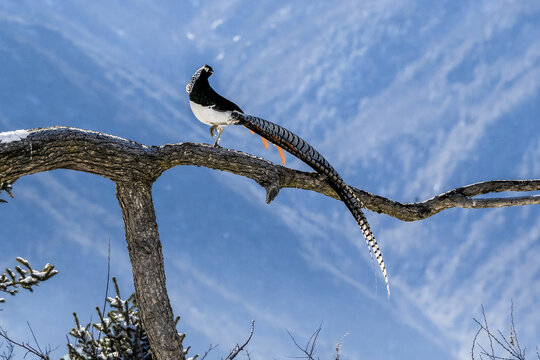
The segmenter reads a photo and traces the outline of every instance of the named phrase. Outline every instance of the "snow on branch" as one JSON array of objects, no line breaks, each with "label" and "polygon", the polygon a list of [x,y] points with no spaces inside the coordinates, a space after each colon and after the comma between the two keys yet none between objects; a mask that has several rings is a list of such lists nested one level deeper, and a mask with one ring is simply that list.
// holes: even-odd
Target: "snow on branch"
[{"label": "snow on branch", "polygon": [[29,135],[28,131],[24,130],[18,130],[14,131],[0,132],[0,143],[8,143],[16,141],[18,141],[25,138]]},{"label": "snow on branch", "polygon": [[[27,260],[20,257],[15,258],[24,268],[18,265],[14,267],[15,271],[10,268],[6,268],[4,272],[0,274],[0,291],[14,296],[19,291],[19,287],[33,292],[33,286],[37,286],[41,282],[46,281],[58,273],[58,271],[54,269],[54,265],[47,263],[42,270],[38,271],[32,268],[30,264]],[[6,300],[0,297],[0,302],[4,302]]]}]

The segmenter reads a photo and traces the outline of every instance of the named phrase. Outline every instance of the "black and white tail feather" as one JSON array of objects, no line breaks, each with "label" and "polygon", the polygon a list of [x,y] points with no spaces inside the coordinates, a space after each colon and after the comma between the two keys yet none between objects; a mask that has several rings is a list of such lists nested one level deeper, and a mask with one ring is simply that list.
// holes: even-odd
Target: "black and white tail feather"
[{"label": "black and white tail feather", "polygon": [[317,152],[313,147],[295,134],[284,128],[278,125],[260,118],[248,115],[235,111],[230,115],[235,124],[244,126],[276,145],[281,147],[307,164],[320,174],[326,175],[331,186],[336,192],[347,207],[357,222],[361,229],[364,236],[370,252],[374,254],[385,280],[388,297],[390,294],[389,283],[386,269],[379,246],[362,211],[362,203],[355,194],[351,187],[345,183],[345,182],[337,172],[322,155]]}]

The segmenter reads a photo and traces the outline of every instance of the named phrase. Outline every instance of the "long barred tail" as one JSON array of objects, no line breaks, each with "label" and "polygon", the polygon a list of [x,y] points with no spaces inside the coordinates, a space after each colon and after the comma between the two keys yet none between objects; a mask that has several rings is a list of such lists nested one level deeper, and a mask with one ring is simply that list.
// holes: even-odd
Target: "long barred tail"
[{"label": "long barred tail", "polygon": [[386,269],[379,246],[361,209],[361,201],[356,196],[350,187],[346,184],[347,190],[342,194],[336,190],[350,211],[360,227],[364,236],[367,246],[374,255],[383,274],[385,281],[388,296],[390,296],[389,282]]},{"label": "long barred tail", "polygon": [[313,147],[295,134],[286,129],[266,120],[256,117],[236,112],[233,112],[232,117],[236,122],[236,124],[244,126],[278,146],[284,149],[307,164],[319,173],[326,175],[331,186],[343,201],[354,217],[361,229],[369,249],[375,256],[385,279],[388,295],[390,294],[388,277],[380,249],[365,217],[361,209],[362,207],[361,201],[357,198],[353,191],[323,156],[316,151]]}]

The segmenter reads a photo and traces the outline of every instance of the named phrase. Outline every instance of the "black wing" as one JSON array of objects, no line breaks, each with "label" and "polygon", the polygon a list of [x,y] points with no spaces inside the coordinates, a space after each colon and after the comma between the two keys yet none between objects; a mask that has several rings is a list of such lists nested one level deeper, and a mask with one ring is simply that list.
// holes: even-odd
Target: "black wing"
[{"label": "black wing", "polygon": [[217,93],[211,88],[209,89],[210,95],[213,99],[215,103],[214,107],[213,107],[215,110],[224,112],[227,111],[236,111],[240,113],[244,112],[234,103],[223,97]]}]

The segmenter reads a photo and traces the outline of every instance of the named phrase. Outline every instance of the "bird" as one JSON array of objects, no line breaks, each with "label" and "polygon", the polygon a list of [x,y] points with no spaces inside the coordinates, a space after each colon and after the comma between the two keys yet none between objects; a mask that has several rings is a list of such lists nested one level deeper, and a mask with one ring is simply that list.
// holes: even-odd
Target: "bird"
[{"label": "bird", "polygon": [[213,137],[214,130],[219,132],[214,146],[219,146],[219,138],[223,130],[223,126],[234,125],[242,125],[275,145],[280,149],[284,149],[304,162],[320,174],[324,175],[329,184],[346,206],[355,219],[362,232],[371,255],[375,257],[384,277],[388,296],[391,296],[387,271],[380,248],[372,232],[368,222],[362,210],[364,205],[353,190],[323,156],[304,140],[292,132],[272,122],[250,115],[245,114],[237,105],[217,94],[210,86],[208,79],[214,70],[208,65],[204,65],[194,73],[186,87],[192,111],[199,121],[211,126],[210,133]]},{"label": "bird", "polygon": [[211,66],[205,65],[194,73],[191,80],[186,86],[186,91],[189,95],[189,101],[191,109],[197,119],[201,122],[210,126],[209,131],[211,136],[214,137],[217,130],[217,137],[214,144],[215,147],[219,146],[220,137],[223,131],[223,126],[234,124],[236,122],[230,117],[233,111],[243,113],[239,106],[215,92],[210,85],[208,79],[214,72]]},{"label": "bird", "polygon": [[[194,73],[190,81],[186,86],[186,91],[189,96],[190,107],[196,118],[201,122],[210,126],[209,131],[211,136],[214,137],[217,131],[217,136],[213,147],[218,147],[224,127],[235,123],[231,116],[232,112],[243,113],[239,106],[218,94],[210,85],[208,80],[214,71],[212,67],[208,65],[204,65]],[[285,165],[285,157],[282,149],[278,146],[278,150],[282,164]],[[268,141],[263,137],[261,137],[265,148],[268,149]]]}]

